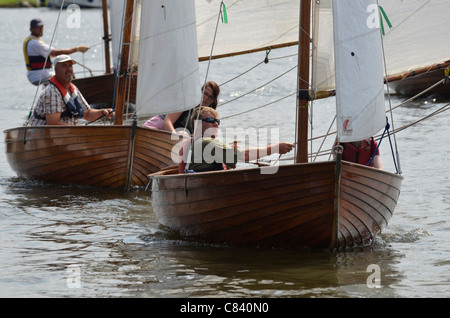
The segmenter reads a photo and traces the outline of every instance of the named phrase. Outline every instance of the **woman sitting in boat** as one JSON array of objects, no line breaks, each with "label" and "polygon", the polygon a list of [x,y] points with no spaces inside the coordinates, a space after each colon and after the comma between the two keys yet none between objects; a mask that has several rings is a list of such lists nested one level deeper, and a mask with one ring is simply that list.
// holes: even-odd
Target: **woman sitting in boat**
[{"label": "woman sitting in boat", "polygon": [[382,166],[380,154],[378,147],[378,143],[372,138],[359,141],[343,143],[340,143],[344,149],[342,155],[343,160],[373,167],[378,169],[382,169]]},{"label": "woman sitting in boat", "polygon": [[[192,132],[193,128],[190,124],[190,119],[193,109],[192,109],[181,112],[155,116],[150,119],[142,126],[160,130],[165,130],[170,132],[177,133],[177,129],[186,129],[190,132]],[[203,94],[202,99],[202,106],[208,106],[216,110],[218,103],[218,97],[220,93],[220,88],[218,84],[213,81],[208,81],[204,86],[204,90],[202,89]]]},{"label": "woman sitting in boat", "polygon": [[[225,170],[236,167],[237,161],[243,161],[248,162],[275,153],[284,154],[289,152],[294,148],[294,144],[290,143],[282,142],[264,147],[240,149],[236,146],[228,146],[216,139],[220,122],[219,116],[216,110],[210,107],[203,107],[195,109],[191,118],[191,126],[196,125],[195,135],[192,147],[191,158],[188,169],[197,172],[217,170]],[[179,173],[185,172],[188,151],[192,141],[187,138],[183,143],[182,147],[180,151],[181,161],[179,164]]]}]

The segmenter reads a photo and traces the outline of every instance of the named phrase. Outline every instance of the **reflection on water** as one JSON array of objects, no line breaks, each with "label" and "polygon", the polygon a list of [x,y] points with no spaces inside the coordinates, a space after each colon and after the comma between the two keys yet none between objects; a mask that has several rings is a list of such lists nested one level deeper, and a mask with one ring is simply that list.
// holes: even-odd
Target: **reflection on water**
[{"label": "reflection on water", "polygon": [[[405,263],[412,245],[431,235],[427,230],[417,227],[409,229],[395,224],[379,237],[374,246],[336,253],[325,251],[308,251],[300,253],[294,251],[241,249],[195,243],[181,240],[159,225],[151,209],[148,192],[137,190],[127,192],[44,184],[22,180],[18,178],[2,178],[1,182],[2,188],[1,214],[2,224],[0,235],[2,241],[1,254],[7,256],[2,259],[0,285],[0,296],[15,297],[59,297],[63,296],[76,297],[404,297],[396,288],[405,280],[405,272],[399,269],[398,264]],[[374,288],[371,278],[373,264],[379,268],[379,281]],[[73,288],[73,265],[77,271],[79,287]],[[446,268],[450,265],[440,260],[435,265]],[[403,245],[405,253],[391,246],[399,244]]]}]

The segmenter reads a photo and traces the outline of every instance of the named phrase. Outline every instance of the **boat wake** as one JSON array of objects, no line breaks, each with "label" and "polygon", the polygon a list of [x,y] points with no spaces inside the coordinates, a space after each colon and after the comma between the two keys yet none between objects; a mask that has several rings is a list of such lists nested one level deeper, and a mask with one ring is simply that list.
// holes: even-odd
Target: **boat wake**
[{"label": "boat wake", "polygon": [[388,229],[383,232],[379,238],[383,244],[396,243],[413,243],[418,241],[424,237],[432,236],[432,233],[424,229],[420,228],[410,229],[408,230],[399,228],[388,230]]}]

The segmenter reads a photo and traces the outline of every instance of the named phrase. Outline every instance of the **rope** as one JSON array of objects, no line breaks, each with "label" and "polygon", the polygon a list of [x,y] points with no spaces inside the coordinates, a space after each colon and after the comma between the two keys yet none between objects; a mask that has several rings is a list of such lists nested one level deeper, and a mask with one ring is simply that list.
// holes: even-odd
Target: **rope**
[{"label": "rope", "polygon": [[[397,133],[416,124],[440,114],[450,109],[450,102],[437,110],[415,121],[396,129],[394,132]],[[323,150],[318,150],[309,154],[308,157],[311,158],[321,156],[330,155],[332,149],[327,149]],[[328,134],[315,137],[308,139],[308,141],[311,141],[325,138],[331,135],[336,134],[336,131]],[[293,160],[295,157],[286,157],[279,159],[280,161]],[[372,137],[376,140],[380,140],[381,134]],[[390,139],[389,131],[388,136]],[[394,164],[395,162],[395,156],[394,158]],[[393,150],[391,146],[392,153]]]},{"label": "rope", "polygon": [[119,73],[118,71],[120,68],[120,60],[122,44],[123,36],[123,30],[125,23],[125,17],[126,5],[126,1],[123,2],[122,18],[122,22],[120,35],[120,39],[118,47],[119,48],[116,66],[117,64],[115,75],[114,88],[112,104],[112,109],[115,110],[116,98],[117,85]]},{"label": "rope", "polygon": [[294,69],[296,69],[296,66],[295,66],[290,69],[274,78],[273,79],[258,87],[240,96],[225,102],[221,104],[221,106],[234,101],[260,89],[266,85],[276,80],[285,75]]},{"label": "rope", "polygon": [[[201,106],[207,81],[213,53],[215,43],[216,39],[219,22],[221,18],[223,15],[222,10],[224,9],[225,11],[225,5],[223,1],[221,1],[220,7],[215,30],[212,44],[209,58],[204,81],[203,88],[200,101],[199,102],[200,108],[201,110]],[[189,170],[190,160],[187,160],[185,168],[185,172]],[[192,146],[192,144],[188,152],[187,159],[191,158]],[[201,112],[199,111],[198,111],[196,120],[198,121]],[[195,124],[193,128],[194,130],[194,137],[196,134],[196,126]],[[191,143],[193,143],[193,139],[192,137]]]},{"label": "rope", "polygon": [[[379,142],[374,152],[374,153],[369,161],[366,165],[367,166],[369,166],[373,160],[373,159],[378,151],[382,141],[385,133],[388,132],[390,127],[387,117],[386,118],[386,125]],[[392,145],[391,143],[391,147],[392,149]],[[395,163],[395,159],[394,157],[394,161]]]},{"label": "rope", "polygon": [[228,80],[220,84],[220,88],[221,87],[233,81],[249,72],[262,64],[266,62],[265,61],[261,61],[246,71],[236,76],[235,77]]},{"label": "rope", "polygon": [[222,119],[226,119],[244,114],[260,109],[268,106],[275,103],[280,102],[280,101],[292,96],[297,93],[295,92],[294,92],[290,94],[268,103],[262,105],[248,110],[243,112],[237,113],[224,117],[222,117]]},{"label": "rope", "polygon": [[[394,122],[392,109],[392,105],[390,96],[390,92],[388,80],[387,75],[385,81],[387,82],[386,83],[388,99],[392,125],[393,125],[393,129],[394,133],[393,134],[395,147],[396,151],[396,155],[398,163],[398,170],[397,167],[396,165],[397,173],[401,173],[400,166],[400,162],[397,144],[396,140]],[[385,73],[387,74],[387,67],[386,58],[384,52],[385,52],[383,39],[383,35],[380,29],[380,36],[381,44],[383,55],[383,62]],[[395,163],[395,156],[393,156],[394,165]],[[377,0],[377,4],[380,9],[380,7],[378,1]],[[392,143],[391,146],[392,148]]]},{"label": "rope", "polygon": [[230,79],[220,84],[221,87],[229,83],[257,68],[258,67],[263,64],[268,64],[270,61],[275,60],[283,59],[295,56],[298,54],[295,54],[297,53],[284,56],[276,57],[268,59],[269,54],[271,51],[269,50],[267,51],[266,52],[266,56],[264,60],[256,64],[245,71]]}]

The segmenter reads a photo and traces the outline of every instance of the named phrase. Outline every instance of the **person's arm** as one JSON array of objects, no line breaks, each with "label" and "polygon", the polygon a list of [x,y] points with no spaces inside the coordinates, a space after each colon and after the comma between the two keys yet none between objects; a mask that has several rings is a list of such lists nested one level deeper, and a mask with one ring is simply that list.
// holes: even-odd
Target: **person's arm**
[{"label": "person's arm", "polygon": [[71,125],[65,122],[60,118],[62,113],[65,109],[64,102],[57,88],[53,85],[49,85],[43,93],[43,96],[40,97],[44,100],[43,109],[43,116],[45,116],[47,125]]},{"label": "person's arm", "polygon": [[381,169],[383,169],[382,166],[381,158],[380,155],[375,155],[372,161],[374,168]]},{"label": "person's arm", "polygon": [[268,156],[274,153],[284,154],[289,152],[294,148],[294,144],[291,143],[281,142],[280,143],[266,146],[267,147],[248,148],[243,151],[243,161],[247,162],[258,159],[265,156]]},{"label": "person's arm", "polygon": [[81,52],[83,53],[87,51],[90,47],[86,46],[79,46],[75,47],[67,49],[52,49],[50,53],[51,58],[52,57],[55,57],[62,54],[69,55],[76,52]]},{"label": "person's arm", "polygon": [[89,108],[84,114],[83,118],[88,121],[94,121],[99,119],[102,117],[112,118],[114,115],[112,108],[104,109],[95,109]]},{"label": "person's arm", "polygon": [[[373,155],[372,163],[374,168],[381,169],[382,169],[382,164],[380,154],[380,152],[378,148],[378,144],[372,137],[370,141],[371,142],[370,147],[371,145],[371,150],[374,152],[370,154]],[[376,152],[375,154],[375,150],[376,148]]]},{"label": "person's arm", "polygon": [[61,118],[61,112],[56,112],[58,113],[45,114],[47,125],[71,125],[60,120]]},{"label": "person's arm", "polygon": [[175,122],[176,122],[183,112],[177,112],[179,113],[174,113],[168,114],[165,116],[163,128],[164,128],[164,130],[171,132],[176,133],[176,131],[174,127]]}]

